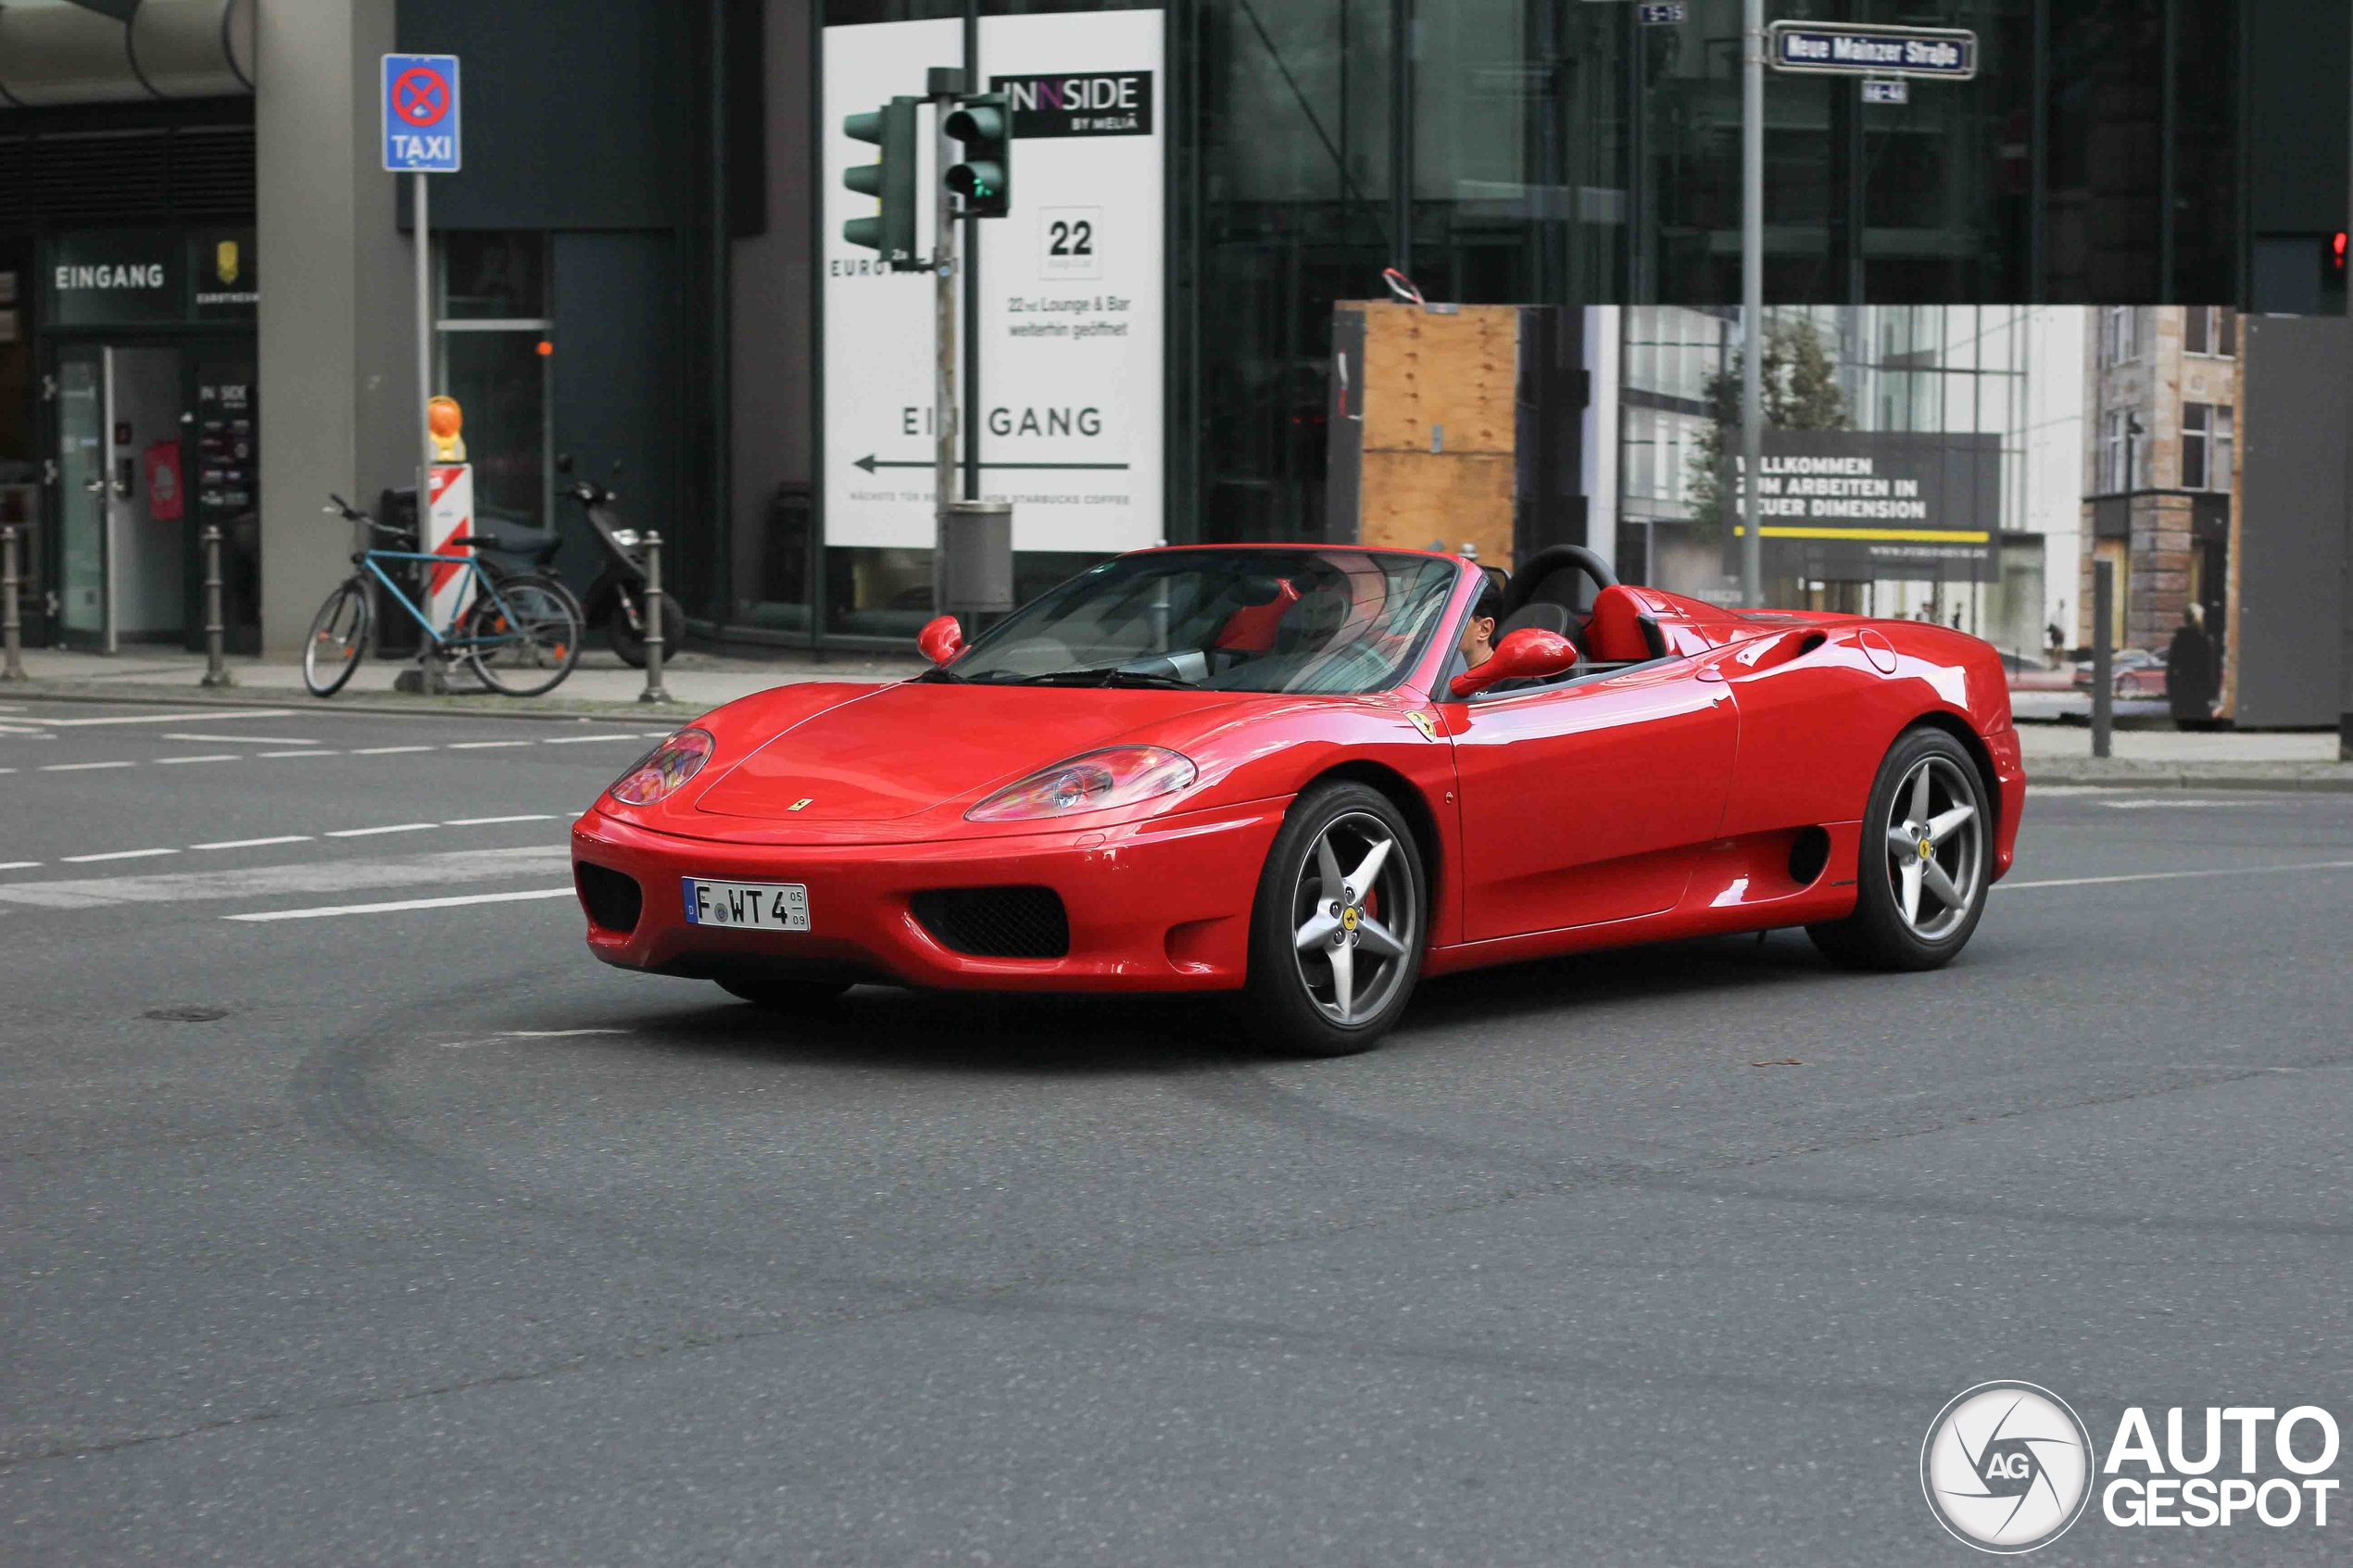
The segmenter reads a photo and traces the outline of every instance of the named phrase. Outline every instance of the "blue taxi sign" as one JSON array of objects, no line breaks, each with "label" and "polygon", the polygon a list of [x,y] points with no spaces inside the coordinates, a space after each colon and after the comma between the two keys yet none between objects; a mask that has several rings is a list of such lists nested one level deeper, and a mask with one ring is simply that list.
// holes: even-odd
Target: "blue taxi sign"
[{"label": "blue taxi sign", "polygon": [[396,172],[458,172],[460,167],[459,58],[448,55],[389,55],[383,56],[381,110],[384,137],[384,169]]}]

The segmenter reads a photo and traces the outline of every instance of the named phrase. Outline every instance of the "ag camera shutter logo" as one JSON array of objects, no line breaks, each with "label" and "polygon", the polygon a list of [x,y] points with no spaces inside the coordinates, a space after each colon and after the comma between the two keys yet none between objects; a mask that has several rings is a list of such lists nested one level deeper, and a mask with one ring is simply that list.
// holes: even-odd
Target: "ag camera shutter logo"
[{"label": "ag camera shutter logo", "polygon": [[2079,1416],[2059,1397],[2035,1385],[2015,1382],[1988,1382],[1968,1389],[1949,1402],[1931,1424],[1921,1451],[1921,1483],[1928,1504],[1946,1531],[1975,1549],[2004,1555],[2029,1552],[2056,1540],[2080,1519],[2090,1498],[2093,1466],[2090,1434]]}]

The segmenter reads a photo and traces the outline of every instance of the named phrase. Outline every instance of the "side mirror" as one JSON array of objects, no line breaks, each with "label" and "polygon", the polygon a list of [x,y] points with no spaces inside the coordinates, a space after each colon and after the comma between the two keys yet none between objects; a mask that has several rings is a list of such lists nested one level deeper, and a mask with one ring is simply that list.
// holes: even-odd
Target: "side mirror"
[{"label": "side mirror", "polygon": [[1526,627],[1506,634],[1496,646],[1491,658],[1485,662],[1454,677],[1449,687],[1453,698],[1466,698],[1505,680],[1552,678],[1574,668],[1579,657],[1576,646],[1567,636],[1539,628]]},{"label": "side mirror", "polygon": [[574,466],[573,457],[568,452],[557,455],[555,462],[556,472],[569,476],[573,472]]},{"label": "side mirror", "polygon": [[942,615],[926,623],[920,632],[917,639],[918,650],[936,666],[945,666],[963,651],[964,640],[959,622],[953,615]]}]

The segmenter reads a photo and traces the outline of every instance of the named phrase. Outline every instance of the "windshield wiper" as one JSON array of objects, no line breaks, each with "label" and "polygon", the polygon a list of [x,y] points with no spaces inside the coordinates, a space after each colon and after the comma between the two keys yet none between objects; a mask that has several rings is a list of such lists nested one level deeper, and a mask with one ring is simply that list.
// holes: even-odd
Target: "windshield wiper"
[{"label": "windshield wiper", "polygon": [[1143,687],[1160,689],[1198,690],[1193,684],[1173,676],[1154,672],[1128,670],[1114,666],[1063,671],[1025,677],[1003,684],[1043,685]]}]

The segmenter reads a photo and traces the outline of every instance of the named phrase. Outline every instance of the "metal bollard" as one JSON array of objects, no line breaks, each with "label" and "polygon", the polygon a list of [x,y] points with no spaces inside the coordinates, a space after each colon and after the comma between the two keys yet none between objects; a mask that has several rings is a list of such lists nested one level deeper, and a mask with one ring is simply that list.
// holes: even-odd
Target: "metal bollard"
[{"label": "metal bollard", "polygon": [[2095,564],[2094,652],[2092,684],[2092,755],[2098,759],[2111,756],[2113,655],[2112,621],[2114,607],[2114,569],[2112,561],[2101,560]]},{"label": "metal bollard", "polygon": [[225,661],[225,628],[222,618],[220,559],[221,531],[217,523],[208,523],[200,534],[205,573],[203,583],[207,669],[200,684],[208,688],[226,688],[235,684]]},{"label": "metal bollard", "polygon": [[647,580],[643,598],[645,621],[646,685],[638,700],[648,703],[665,703],[672,700],[663,684],[662,667],[664,653],[661,558],[661,539],[658,531],[648,532],[645,538]]},{"label": "metal bollard", "polygon": [[5,645],[4,661],[0,661],[0,681],[22,681],[27,679],[21,661],[21,632],[18,600],[19,576],[16,524],[0,525],[0,643]]}]

